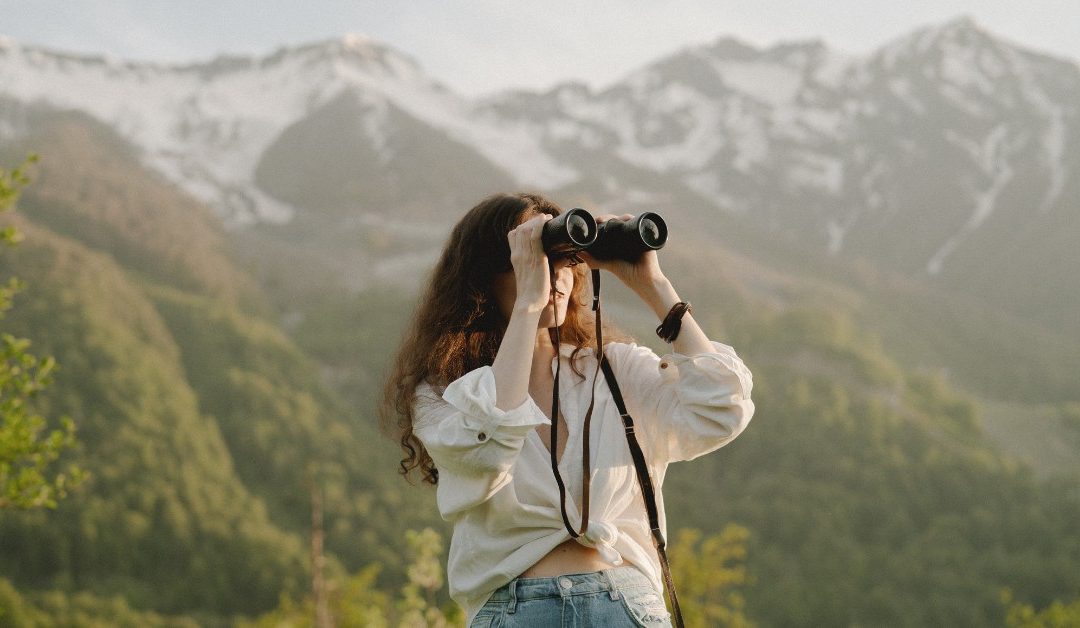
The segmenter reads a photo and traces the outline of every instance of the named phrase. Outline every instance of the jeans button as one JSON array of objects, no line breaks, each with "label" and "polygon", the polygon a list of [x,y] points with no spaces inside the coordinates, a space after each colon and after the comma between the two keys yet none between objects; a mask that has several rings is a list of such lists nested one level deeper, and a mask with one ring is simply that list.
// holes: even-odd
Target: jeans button
[{"label": "jeans button", "polygon": [[564,589],[569,589],[573,586],[571,580],[567,578],[560,578],[559,581],[560,586]]}]

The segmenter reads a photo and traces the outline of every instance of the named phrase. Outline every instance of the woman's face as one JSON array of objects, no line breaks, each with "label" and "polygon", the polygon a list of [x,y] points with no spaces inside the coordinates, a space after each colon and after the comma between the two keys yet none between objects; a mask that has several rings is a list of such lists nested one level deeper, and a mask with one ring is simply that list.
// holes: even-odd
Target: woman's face
[{"label": "woman's face", "polygon": [[[568,301],[574,286],[574,274],[568,260],[562,259],[555,262],[555,284],[556,292],[553,311],[550,298],[539,320],[538,329],[546,329],[557,326],[561,326],[565,320],[568,305]],[[509,320],[517,297],[515,276],[513,270],[496,274],[493,283],[493,288],[499,308],[505,319]]]}]

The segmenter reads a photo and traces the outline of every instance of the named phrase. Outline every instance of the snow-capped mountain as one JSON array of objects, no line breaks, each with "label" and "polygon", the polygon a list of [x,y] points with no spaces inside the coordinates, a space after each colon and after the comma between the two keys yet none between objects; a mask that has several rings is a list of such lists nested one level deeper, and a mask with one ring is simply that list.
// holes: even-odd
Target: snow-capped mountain
[{"label": "snow-capped mountain", "polygon": [[[233,225],[260,221],[287,222],[299,211],[334,234],[366,216],[431,216],[458,210],[489,191],[519,187],[542,189],[562,198],[586,199],[606,209],[666,208],[701,215],[720,213],[780,237],[814,243],[830,253],[868,258],[889,269],[944,280],[985,294],[997,290],[1003,278],[1017,288],[1011,298],[1042,301],[1056,290],[1080,290],[1080,257],[1072,252],[1080,235],[1080,72],[1076,63],[1040,54],[987,33],[967,17],[907,34],[862,57],[843,56],[819,41],[784,43],[761,49],[728,37],[660,59],[599,91],[571,82],[542,93],[515,91],[473,102],[451,92],[401,52],[357,36],[278,51],[267,57],[223,57],[204,64],[165,66],[69,55],[0,40],[0,140],[19,134],[19,109],[40,104],[82,111],[108,124],[140,150],[144,162],[215,208]],[[1040,271],[1065,264],[1055,275],[1070,279],[1040,289]]]},{"label": "snow-capped mountain", "polygon": [[[144,162],[218,210],[229,222],[287,221],[295,209],[266,193],[256,182],[256,172],[263,155],[288,128],[344,97],[363,105],[351,129],[377,149],[384,149],[392,110],[400,111],[476,148],[480,154],[533,185],[554,186],[575,176],[569,169],[548,159],[528,136],[512,125],[484,124],[471,117],[471,105],[425,74],[410,57],[360,36],[350,35],[340,39],[279,51],[265,58],[222,57],[207,63],[182,66],[165,66],[59,53],[0,40],[0,95],[23,104],[42,104],[85,112],[109,125],[143,152]],[[18,127],[9,112],[5,125],[10,136]]]},{"label": "snow-capped mountain", "polygon": [[[636,72],[599,94],[571,84],[551,91],[530,106],[531,94],[510,94],[481,106],[493,118],[522,120],[565,162],[576,154],[604,152],[633,166],[667,175],[664,185],[677,181],[723,211],[736,213],[773,231],[820,242],[832,253],[848,250],[888,260],[908,270],[939,274],[952,255],[995,215],[1013,226],[1056,211],[1076,214],[1080,168],[1080,71],[1074,64],[1033,53],[985,34],[971,19],[963,18],[895,40],[864,59],[833,54],[820,42],[792,43],[759,50],[731,39],[677,54]],[[624,194],[639,184],[629,180],[616,182]],[[661,190],[639,190],[644,198]]]}]

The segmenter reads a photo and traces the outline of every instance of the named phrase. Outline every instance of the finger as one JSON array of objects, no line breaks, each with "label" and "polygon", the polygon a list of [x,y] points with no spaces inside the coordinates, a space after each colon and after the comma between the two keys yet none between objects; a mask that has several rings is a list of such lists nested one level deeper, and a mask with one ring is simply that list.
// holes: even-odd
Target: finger
[{"label": "finger", "polygon": [[540,216],[537,216],[521,223],[511,230],[508,235],[516,238],[527,239],[533,237],[535,231],[542,228],[542,223],[546,220]]},{"label": "finger", "polygon": [[607,261],[597,259],[586,251],[580,251],[578,255],[589,267],[591,269],[603,269],[608,267]]},{"label": "finger", "polygon": [[537,221],[534,228],[536,232],[536,237],[539,238],[543,231],[545,223],[554,218],[550,215],[546,214],[543,214],[537,217]]},{"label": "finger", "polygon": [[543,215],[537,216],[530,219],[520,225],[524,233],[535,237],[535,233],[542,232],[543,224],[551,217],[543,213]]},{"label": "finger", "polygon": [[621,220],[626,221],[632,220],[635,216],[631,214],[623,214],[620,218]]},{"label": "finger", "polygon": [[596,223],[602,223],[612,219],[617,219],[616,215],[610,214],[603,214],[595,217]]},{"label": "finger", "polygon": [[540,242],[543,234],[543,227],[546,220],[537,218],[530,226],[528,234],[529,240],[533,242],[535,246],[540,246]]}]

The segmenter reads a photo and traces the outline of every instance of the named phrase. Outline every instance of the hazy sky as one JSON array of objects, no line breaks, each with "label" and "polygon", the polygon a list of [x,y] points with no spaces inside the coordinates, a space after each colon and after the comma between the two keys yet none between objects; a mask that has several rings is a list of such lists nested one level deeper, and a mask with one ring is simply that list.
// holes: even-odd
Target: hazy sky
[{"label": "hazy sky", "polygon": [[433,0],[319,0],[303,3],[292,0],[0,0],[0,33],[19,41],[77,52],[105,53],[120,58],[166,61],[205,59],[221,52],[266,53],[280,46],[340,36],[349,32],[365,34],[413,55],[430,74],[464,94],[473,95],[514,87],[541,89],[563,80],[577,79],[599,87],[667,53],[729,34],[759,45],[794,39],[821,38],[833,47],[857,54],[923,25],[943,22],[966,13],[988,31],[1036,49],[1080,61],[1080,0],[890,0],[821,0],[798,2],[779,0],[702,1],[676,0],[549,0],[534,2],[507,0],[467,0],[456,2]]}]

